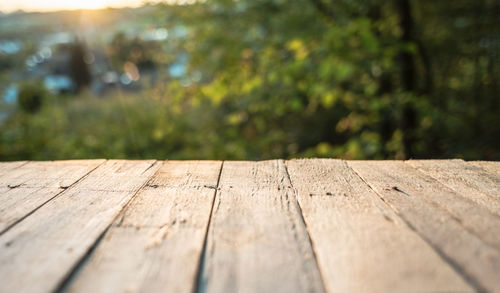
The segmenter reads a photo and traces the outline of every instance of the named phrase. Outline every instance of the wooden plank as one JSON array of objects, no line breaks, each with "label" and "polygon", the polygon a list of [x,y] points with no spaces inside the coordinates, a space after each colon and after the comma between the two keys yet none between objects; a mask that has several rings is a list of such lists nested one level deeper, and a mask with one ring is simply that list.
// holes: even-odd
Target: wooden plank
[{"label": "wooden plank", "polygon": [[488,209],[495,214],[500,215],[500,179],[484,170],[475,166],[469,164],[461,160],[412,160],[406,162],[420,171],[436,179],[442,184],[447,186],[463,197],[467,198]]},{"label": "wooden plank", "polygon": [[106,235],[69,288],[69,292],[193,292],[207,228],[215,195],[215,188],[217,184],[222,162],[212,161],[169,161],[162,166],[146,187],[140,191],[122,215],[109,230]]},{"label": "wooden plank", "polygon": [[475,166],[478,167],[479,167],[495,175],[499,178],[500,178],[500,161],[471,161],[467,163]]},{"label": "wooden plank", "polygon": [[0,194],[10,190],[10,186],[14,186],[16,185],[11,185],[7,183],[11,177],[11,175],[14,171],[16,169],[29,163],[27,162],[29,161],[19,161],[15,162],[0,162]]},{"label": "wooden plank", "polygon": [[4,233],[11,226],[59,194],[103,163],[106,160],[82,160],[80,161],[35,162],[34,161],[12,171],[7,175],[0,179],[0,221],[0,234]]},{"label": "wooden plank", "polygon": [[107,161],[83,180],[79,182],[58,197],[48,203],[4,234],[0,236],[0,264],[0,292],[47,292],[55,290],[128,202],[156,171],[159,165],[152,161]]},{"label": "wooden plank", "polygon": [[27,162],[11,169],[0,177],[0,193],[6,192],[13,188],[21,187],[26,188],[57,187],[65,188],[69,186],[79,179],[78,174],[67,173],[84,167],[91,168],[95,168],[95,165],[101,164],[106,160],[75,160],[73,161],[35,161]]},{"label": "wooden plank", "polygon": [[343,160],[315,160],[294,160],[286,162],[293,187],[297,190],[299,203],[315,250],[325,283],[328,292],[475,292],[448,263],[444,262],[438,254],[397,216],[347,165]]},{"label": "wooden plank", "polygon": [[22,166],[28,163],[27,161],[15,161],[11,162],[0,162],[0,177],[4,175],[5,174],[7,174],[13,170]]},{"label": "wooden plank", "polygon": [[[446,260],[459,272],[479,291],[485,291],[496,292],[500,286],[500,279],[498,275],[500,268],[500,257],[499,252],[485,241],[494,238],[481,233],[480,230],[488,231],[485,227],[496,226],[498,221],[496,215],[490,216],[487,211],[475,206],[468,201],[429,177],[424,175],[401,161],[349,161],[348,165],[352,167],[379,195],[388,204]],[[492,228],[488,233],[493,235],[492,231],[500,231]],[[464,209],[460,213],[460,208]],[[481,224],[485,226],[477,227]]]},{"label": "wooden plank", "polygon": [[387,161],[389,162],[379,164],[375,162],[376,165],[388,172],[392,172],[391,177],[393,181],[386,183],[393,186],[388,186],[384,187],[390,189],[396,188],[410,194],[415,195],[430,204],[437,206],[446,211],[457,221],[470,232],[474,234],[480,239],[492,247],[500,251],[500,233],[491,233],[491,231],[500,231],[500,217],[481,205],[476,204],[473,200],[463,196],[455,191],[442,184],[435,179],[421,172],[401,161]]},{"label": "wooden plank", "polygon": [[207,240],[207,248],[204,258],[199,284],[199,292],[322,292],[324,289],[311,245],[292,189],[283,162],[279,161],[249,162],[224,162],[209,229]]}]

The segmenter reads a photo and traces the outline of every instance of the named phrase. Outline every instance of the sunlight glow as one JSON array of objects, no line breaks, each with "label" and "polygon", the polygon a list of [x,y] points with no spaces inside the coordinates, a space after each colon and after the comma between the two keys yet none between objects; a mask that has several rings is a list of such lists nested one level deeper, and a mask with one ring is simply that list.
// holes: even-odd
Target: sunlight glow
[{"label": "sunlight glow", "polygon": [[[81,1],[77,0],[46,0],[42,1],[38,0],[12,0],[8,1],[0,0],[0,11],[9,12],[17,10],[34,11],[47,11],[64,10],[87,9],[100,9],[108,7],[123,7],[127,6],[134,7],[145,3],[145,0],[85,0]],[[150,2],[159,2],[157,1],[147,1]]]}]

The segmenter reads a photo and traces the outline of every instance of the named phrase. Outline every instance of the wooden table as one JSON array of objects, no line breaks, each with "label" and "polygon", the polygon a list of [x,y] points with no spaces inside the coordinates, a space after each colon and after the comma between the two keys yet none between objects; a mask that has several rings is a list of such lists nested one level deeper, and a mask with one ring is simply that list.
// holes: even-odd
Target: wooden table
[{"label": "wooden table", "polygon": [[0,162],[0,292],[41,292],[60,291],[85,292],[426,292],[500,292],[500,162],[465,162],[461,160],[393,161],[353,161],[313,159],[305,160],[248,162],[244,161],[154,161],[90,160],[41,162]]}]

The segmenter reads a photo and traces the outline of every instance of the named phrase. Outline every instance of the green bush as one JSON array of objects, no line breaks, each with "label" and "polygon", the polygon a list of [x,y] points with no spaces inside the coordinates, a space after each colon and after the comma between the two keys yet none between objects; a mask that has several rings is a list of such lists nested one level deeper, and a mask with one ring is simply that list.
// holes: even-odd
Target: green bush
[{"label": "green bush", "polygon": [[21,110],[27,113],[34,113],[40,110],[42,106],[44,100],[47,95],[46,91],[41,83],[31,82],[23,83],[20,87],[18,97],[18,105]]},{"label": "green bush", "polygon": [[112,62],[120,69],[127,60],[145,69],[151,61],[164,70],[181,54],[188,58],[187,75],[176,81],[159,73],[154,86],[139,93],[113,92],[98,98],[81,94],[76,98],[48,100],[37,94],[28,94],[23,109],[0,123],[0,160],[21,159],[115,158],[198,159],[262,159],[318,156],[352,159],[458,158],[500,160],[500,106],[498,95],[499,53],[494,41],[500,38],[498,18],[500,7],[495,1],[457,1],[450,3],[426,0],[418,1],[360,1],[206,0],[192,5],[156,6],[159,26],[163,19],[173,19],[169,30],[175,37],[175,26],[181,24],[187,28],[185,37],[152,46],[143,42],[127,41],[124,35],[118,35],[108,49]]}]

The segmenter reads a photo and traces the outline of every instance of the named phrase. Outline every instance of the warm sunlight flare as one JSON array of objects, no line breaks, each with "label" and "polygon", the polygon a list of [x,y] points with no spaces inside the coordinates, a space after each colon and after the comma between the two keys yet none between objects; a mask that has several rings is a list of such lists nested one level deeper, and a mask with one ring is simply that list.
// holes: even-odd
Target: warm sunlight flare
[{"label": "warm sunlight flare", "polygon": [[65,0],[49,0],[45,1],[31,0],[15,0],[11,1],[3,1],[0,5],[0,11],[8,12],[17,10],[34,11],[68,10],[81,9],[97,9],[109,7],[137,6],[143,4],[144,0],[87,0],[83,1]]}]

